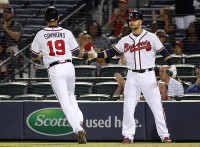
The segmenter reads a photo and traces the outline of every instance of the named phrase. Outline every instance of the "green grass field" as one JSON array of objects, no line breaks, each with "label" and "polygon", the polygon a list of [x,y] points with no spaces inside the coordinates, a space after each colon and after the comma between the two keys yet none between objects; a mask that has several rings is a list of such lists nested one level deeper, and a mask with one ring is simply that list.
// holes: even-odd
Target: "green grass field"
[{"label": "green grass field", "polygon": [[107,143],[99,142],[89,142],[86,144],[79,144],[75,142],[0,142],[0,147],[200,147],[200,143],[160,143],[142,142],[138,142],[131,144],[125,144],[118,142],[111,142]]}]

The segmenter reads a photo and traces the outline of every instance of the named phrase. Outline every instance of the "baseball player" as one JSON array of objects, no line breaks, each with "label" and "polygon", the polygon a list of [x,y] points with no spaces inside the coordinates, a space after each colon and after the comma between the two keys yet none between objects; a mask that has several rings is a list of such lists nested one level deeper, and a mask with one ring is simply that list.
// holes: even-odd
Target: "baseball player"
[{"label": "baseball player", "polygon": [[177,72],[176,68],[171,57],[165,48],[156,35],[147,31],[142,29],[143,15],[138,11],[133,11],[129,12],[129,16],[127,19],[128,26],[132,29],[132,33],[122,38],[112,49],[106,50],[100,53],[92,52],[92,56],[89,55],[90,58],[105,58],[112,57],[115,55],[124,54],[126,61],[128,70],[126,84],[125,82],[124,97],[123,119],[122,126],[122,133],[124,137],[124,143],[132,143],[134,139],[135,131],[136,127],[134,117],[135,108],[140,98],[141,92],[142,92],[146,100],[152,111],[154,116],[158,134],[160,137],[162,142],[171,142],[170,135],[167,128],[163,110],[161,102],[161,97],[154,70],[155,66],[155,56],[157,52],[160,52],[166,62],[170,67],[170,69],[173,73],[172,77],[176,77]]},{"label": "baseball player", "polygon": [[47,22],[48,26],[39,31],[36,35],[33,41],[31,46],[32,56],[32,61],[39,59],[43,57],[43,62],[47,69],[52,88],[56,96],[67,119],[73,130],[78,136],[78,144],[86,144],[86,133],[82,127],[83,119],[83,115],[79,108],[74,94],[75,86],[75,71],[74,66],[72,63],[72,55],[77,57],[81,57],[87,59],[88,55],[87,53],[83,53],[79,50],[79,46],[73,35],[70,31],[58,26],[57,22],[59,18],[58,12],[54,6],[50,6],[45,9],[45,19]]}]

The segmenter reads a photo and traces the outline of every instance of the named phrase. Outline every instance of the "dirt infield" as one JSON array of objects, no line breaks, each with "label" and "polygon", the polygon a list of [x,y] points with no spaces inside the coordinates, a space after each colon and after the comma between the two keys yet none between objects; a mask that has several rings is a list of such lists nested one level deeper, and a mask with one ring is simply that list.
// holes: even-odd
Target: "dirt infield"
[{"label": "dirt infield", "polygon": [[161,143],[141,142],[134,143],[130,144],[116,143],[106,143],[98,142],[100,143],[94,142],[90,142],[86,144],[82,144],[80,145],[74,142],[72,143],[73,142],[68,143],[70,142],[0,142],[0,147],[200,147],[200,143]]}]

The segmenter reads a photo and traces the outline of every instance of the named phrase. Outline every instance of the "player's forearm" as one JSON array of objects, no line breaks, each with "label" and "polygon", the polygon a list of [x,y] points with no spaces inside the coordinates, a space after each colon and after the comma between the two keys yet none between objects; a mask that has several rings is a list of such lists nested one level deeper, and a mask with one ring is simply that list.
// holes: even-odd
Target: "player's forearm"
[{"label": "player's forearm", "polygon": [[102,52],[96,53],[97,52],[92,52],[93,56],[93,58],[108,58],[112,57],[116,55],[120,55],[119,54],[114,48],[110,49],[109,49]]}]

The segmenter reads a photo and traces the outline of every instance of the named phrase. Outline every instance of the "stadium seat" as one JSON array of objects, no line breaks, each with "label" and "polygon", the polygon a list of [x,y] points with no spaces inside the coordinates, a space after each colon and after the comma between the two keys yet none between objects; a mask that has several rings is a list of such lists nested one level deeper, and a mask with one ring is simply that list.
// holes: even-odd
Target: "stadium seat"
[{"label": "stadium seat", "polygon": [[118,86],[118,83],[116,82],[100,82],[96,83],[93,87],[93,93],[96,94],[107,94],[113,96],[113,95],[116,90]]},{"label": "stadium seat", "polygon": [[111,101],[118,101],[120,99],[120,95],[113,95],[110,100]]},{"label": "stadium seat", "polygon": [[175,64],[184,64],[185,62],[185,57],[177,56],[172,56],[173,62]]},{"label": "stadium seat", "polygon": [[73,6],[77,6],[75,5],[82,1],[83,0],[54,0],[55,4],[55,6],[62,5],[64,6],[62,7],[66,6],[64,7],[69,6],[67,7]]},{"label": "stadium seat", "polygon": [[105,66],[100,69],[100,76],[103,77],[114,77],[114,74],[117,73],[121,73],[124,78],[127,74],[127,70],[128,71],[127,67],[123,65],[107,65],[109,66]]},{"label": "stadium seat", "polygon": [[118,63],[120,59],[120,57],[113,57],[110,59],[110,63],[114,64],[118,64]]},{"label": "stadium seat", "polygon": [[37,31],[38,30],[36,30],[32,28],[27,27],[23,27],[22,30],[22,34],[24,34],[35,35]]},{"label": "stadium seat", "polygon": [[187,64],[177,64],[175,65],[177,69],[177,76],[195,76],[195,65]]},{"label": "stadium seat", "polygon": [[48,73],[46,68],[40,68],[36,69],[36,77],[39,78],[47,78],[48,77]]},{"label": "stadium seat", "polygon": [[9,95],[0,95],[0,100],[11,100],[11,96]]},{"label": "stadium seat", "polygon": [[[40,3],[40,0],[39,2],[38,0],[39,3],[31,3],[27,5],[27,8],[30,9],[42,9],[47,7],[49,5],[46,3]],[[36,0],[35,2],[37,2]]]},{"label": "stadium seat", "polygon": [[47,95],[45,99],[48,100],[57,100],[56,95],[54,94],[49,94],[51,95]]},{"label": "stadium seat", "polygon": [[44,95],[45,96],[50,94],[54,94],[54,93],[51,86],[50,82],[39,82],[35,83],[31,85],[30,86],[29,93],[32,94],[37,94]]},{"label": "stadium seat", "polygon": [[26,94],[22,95],[17,95],[13,97],[13,100],[44,100],[44,96],[43,95],[35,94]]},{"label": "stadium seat", "polygon": [[161,55],[156,55],[155,64],[158,65],[166,65],[166,63]]},{"label": "stadium seat", "polygon": [[73,56],[72,61],[75,66],[78,65],[84,65],[85,64],[85,60],[82,58],[74,57]]},{"label": "stadium seat", "polygon": [[87,94],[91,94],[92,92],[93,83],[89,82],[76,82],[75,85],[75,95],[79,96],[80,95]]},{"label": "stadium seat", "polygon": [[[149,0],[149,6],[152,8],[163,8],[168,6],[173,5],[175,4],[175,0]],[[159,14],[158,12],[157,14]]]},{"label": "stadium seat", "polygon": [[95,77],[96,75],[96,66],[88,65],[79,65],[75,66],[75,71],[76,77]]},{"label": "stadium seat", "polygon": [[186,100],[200,100],[200,94],[185,94],[182,96],[173,98],[177,101]]},{"label": "stadium seat", "polygon": [[44,19],[45,18],[28,18],[27,20],[26,27],[27,25],[34,26],[32,25],[37,25],[40,26],[38,25],[42,26],[46,26],[47,25]]},{"label": "stadium seat", "polygon": [[13,97],[16,95],[26,94],[27,92],[28,85],[27,83],[19,82],[7,82],[0,85],[0,94],[7,95],[9,95]]},{"label": "stadium seat", "polygon": [[78,99],[76,100],[84,100],[99,101],[109,101],[110,99],[110,95],[104,94],[83,94],[85,95],[80,95]]},{"label": "stadium seat", "polygon": [[196,54],[194,55],[188,55],[185,59],[185,63],[188,64],[192,64],[198,66],[200,66],[200,54]]}]

